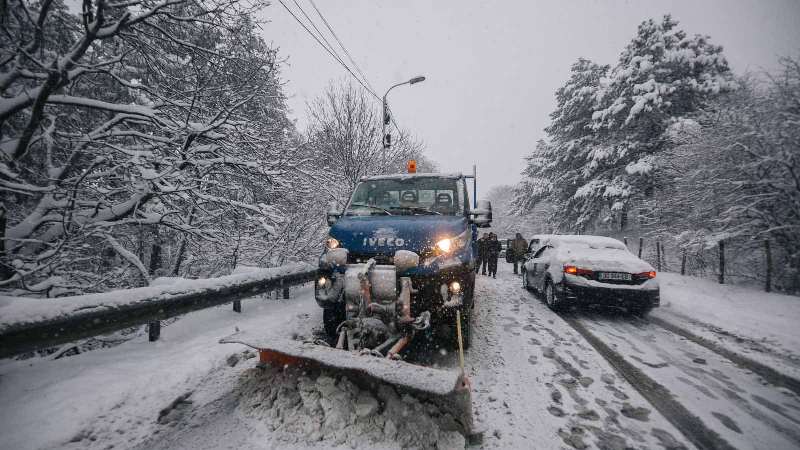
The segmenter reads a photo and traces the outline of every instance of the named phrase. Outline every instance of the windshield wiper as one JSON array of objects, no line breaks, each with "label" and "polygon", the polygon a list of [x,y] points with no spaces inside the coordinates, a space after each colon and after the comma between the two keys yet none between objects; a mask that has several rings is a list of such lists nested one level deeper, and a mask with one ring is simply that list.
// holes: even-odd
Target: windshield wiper
[{"label": "windshield wiper", "polygon": [[370,208],[372,209],[381,211],[388,215],[392,215],[391,212],[386,209],[376,206],[367,204],[359,203],[352,203],[351,202],[350,207],[354,206],[359,207],[363,207]]},{"label": "windshield wiper", "polygon": [[397,207],[392,207],[392,209],[399,209],[408,210],[416,212],[423,212],[431,214],[440,215],[442,215],[442,213],[426,208],[422,207],[408,206],[395,206]]}]

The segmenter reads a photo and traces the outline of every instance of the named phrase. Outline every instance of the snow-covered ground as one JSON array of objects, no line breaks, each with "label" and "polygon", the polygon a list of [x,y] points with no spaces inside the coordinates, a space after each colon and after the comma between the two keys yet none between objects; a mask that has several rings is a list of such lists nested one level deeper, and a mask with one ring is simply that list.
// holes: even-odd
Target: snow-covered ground
[{"label": "snow-covered ground", "polygon": [[[298,329],[310,329],[312,324],[322,320],[317,306],[307,301],[313,294],[310,288],[302,288],[288,300],[271,300],[258,298],[243,301],[243,314],[234,313],[229,305],[194,312],[162,329],[161,340],[155,343],[148,342],[146,334],[113,348],[98,350],[59,360],[33,359],[18,361],[4,360],[0,366],[0,421],[0,447],[5,449],[78,448],[128,448],[140,443],[165,426],[158,423],[159,413],[180,397],[191,392],[189,399],[195,406],[213,402],[231,390],[244,369],[254,366],[252,361],[244,361],[231,368],[227,359],[233,355],[242,356],[243,347],[217,344],[219,339],[236,331],[237,327],[261,327],[274,335],[289,336]],[[237,425],[237,418],[226,418],[230,425]]]},{"label": "snow-covered ground", "polygon": [[[278,337],[309,336],[322,320],[309,286],[296,290],[290,300],[251,299],[243,302],[243,314],[236,314],[227,306],[190,313],[162,330],[161,342],[149,343],[143,335],[118,346],[51,361],[45,358],[0,362],[0,449],[80,448],[286,448],[331,447],[390,448],[401,446],[457,447],[464,443],[438,425],[432,412],[412,398],[394,395],[391,390],[362,391],[344,379],[336,380],[323,373],[255,370],[254,354],[239,346],[217,344],[219,339],[241,329]],[[690,439],[641,394],[569,323],[576,320],[649,379],[655,380],[724,442],[737,449],[800,448],[800,403],[795,392],[774,386],[722,356],[650,322],[601,312],[582,311],[563,317],[551,312],[535,295],[522,289],[520,278],[510,273],[510,266],[502,263],[497,280],[479,276],[472,345],[466,354],[467,370],[472,382],[476,425],[485,434],[481,448],[595,448],[600,449],[695,448]],[[800,299],[717,285],[704,280],[661,274],[663,306],[653,316],[716,339],[720,344],[754,359],[765,353],[776,368],[789,368],[800,340],[792,325],[797,322]],[[455,371],[456,356],[435,351],[429,357],[433,364]],[[752,349],[753,343],[774,350],[775,355]]]},{"label": "snow-covered ground", "polygon": [[658,276],[662,287],[661,306],[652,313],[654,317],[673,323],[715,343],[800,380],[800,297],[765,292],[749,288],[729,285],[721,285],[711,280],[668,273],[662,273]]},{"label": "snow-covered ground", "polygon": [[534,295],[522,289],[521,278],[510,272],[510,265],[501,264],[497,280],[479,276],[472,347],[466,356],[475,389],[473,398],[479,423],[485,430],[484,448],[526,448],[549,449],[570,447],[611,449],[638,448],[693,448],[672,425],[668,422],[563,320],[549,309]]}]

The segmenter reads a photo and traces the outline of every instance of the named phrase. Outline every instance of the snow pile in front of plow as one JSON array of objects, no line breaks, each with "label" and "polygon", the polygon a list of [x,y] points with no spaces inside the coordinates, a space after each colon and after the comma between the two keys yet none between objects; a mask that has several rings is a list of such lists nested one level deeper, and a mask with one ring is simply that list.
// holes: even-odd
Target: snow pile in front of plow
[{"label": "snow pile in front of plow", "polygon": [[246,417],[263,421],[270,430],[272,443],[291,448],[315,447],[372,448],[414,448],[463,449],[465,445],[464,437],[454,429],[453,418],[439,411],[434,405],[422,402],[408,394],[400,394],[388,384],[379,384],[372,389],[361,389],[346,377],[338,377],[325,370],[302,371],[297,368],[268,367],[261,369],[251,369],[242,374],[238,388],[239,409]]}]

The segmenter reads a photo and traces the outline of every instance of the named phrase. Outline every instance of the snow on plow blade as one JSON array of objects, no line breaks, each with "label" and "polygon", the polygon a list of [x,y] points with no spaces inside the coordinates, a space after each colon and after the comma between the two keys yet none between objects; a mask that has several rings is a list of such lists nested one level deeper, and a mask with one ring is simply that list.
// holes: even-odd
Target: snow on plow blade
[{"label": "snow on plow blade", "polygon": [[479,438],[473,427],[470,389],[460,372],[437,369],[333,348],[308,342],[285,339],[273,339],[259,338],[245,332],[240,332],[221,339],[219,343],[238,343],[258,350],[261,363],[266,363],[323,369],[344,375],[353,382],[363,388],[375,390],[379,382],[389,384],[401,393],[408,393],[421,401],[433,403],[441,412],[452,416],[459,432],[471,440]]}]

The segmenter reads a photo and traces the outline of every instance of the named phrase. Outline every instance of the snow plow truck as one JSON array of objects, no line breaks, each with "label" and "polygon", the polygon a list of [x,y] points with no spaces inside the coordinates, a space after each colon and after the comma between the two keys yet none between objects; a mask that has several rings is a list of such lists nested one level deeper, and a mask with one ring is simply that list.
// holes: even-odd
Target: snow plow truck
[{"label": "snow plow truck", "polygon": [[369,349],[375,354],[396,359],[417,333],[425,331],[449,342],[451,348],[458,348],[458,326],[461,330],[461,342],[466,349],[470,341],[470,316],[474,301],[477,228],[491,224],[491,205],[487,202],[474,209],[470,208],[466,177],[460,174],[409,174],[362,177],[343,211],[330,211],[327,216],[330,229],[325,251],[320,258],[315,297],[323,312],[324,328],[335,339],[337,348],[352,350]]},{"label": "snow plow truck", "polygon": [[[242,343],[258,349],[262,360],[290,361],[340,372],[363,384],[383,382],[432,402],[455,418],[463,435],[474,437],[469,383],[463,370],[463,351],[470,343],[470,317],[474,302],[477,228],[490,226],[492,218],[490,202],[471,203],[466,179],[476,177],[459,174],[415,173],[413,164],[409,164],[409,173],[361,177],[344,209],[326,213],[330,230],[319,264],[315,286],[315,300],[323,310],[323,325],[328,337],[327,342],[262,342],[243,336],[233,336],[224,341]],[[436,369],[402,361],[404,351],[415,338],[423,336],[440,347],[458,350],[461,371]]]}]

